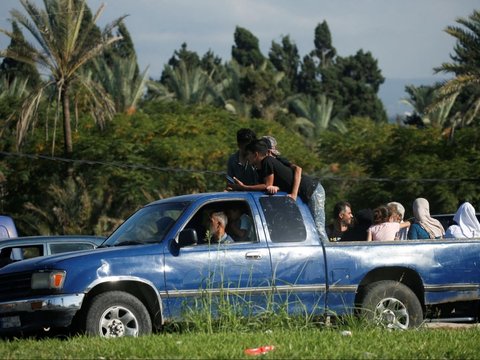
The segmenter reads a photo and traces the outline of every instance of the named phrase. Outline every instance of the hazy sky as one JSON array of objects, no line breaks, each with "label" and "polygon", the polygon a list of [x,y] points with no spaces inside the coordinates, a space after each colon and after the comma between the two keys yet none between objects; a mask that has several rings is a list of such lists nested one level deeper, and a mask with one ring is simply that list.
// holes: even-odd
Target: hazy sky
[{"label": "hazy sky", "polygon": [[[273,41],[280,42],[282,37],[288,35],[296,43],[302,57],[313,49],[314,32],[315,26],[326,19],[331,32],[334,46],[340,56],[354,55],[359,49],[371,52],[377,60],[384,76],[388,78],[423,78],[432,76],[434,67],[448,60],[454,45],[454,39],[443,31],[447,25],[455,25],[456,18],[469,16],[478,4],[472,0],[86,0],[93,12],[103,3],[107,4],[99,25],[104,25],[117,17],[128,14],[126,23],[135,45],[141,69],[150,66],[149,75],[154,78],[159,78],[164,65],[184,41],[189,49],[195,51],[201,56],[210,49],[225,61],[230,60],[235,27],[240,26],[249,30],[259,39],[262,52],[266,57]],[[19,0],[0,0],[0,27],[10,29],[9,18],[11,8],[23,9]],[[0,34],[0,48],[8,47],[10,40]],[[41,0],[34,0],[33,3],[41,4]]]}]

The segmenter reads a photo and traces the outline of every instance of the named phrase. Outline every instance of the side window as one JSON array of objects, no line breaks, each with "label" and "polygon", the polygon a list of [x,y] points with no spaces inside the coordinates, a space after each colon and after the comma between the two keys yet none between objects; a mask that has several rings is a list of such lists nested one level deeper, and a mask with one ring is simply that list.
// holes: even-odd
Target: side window
[{"label": "side window", "polygon": [[[230,244],[242,242],[253,242],[257,241],[256,229],[253,220],[252,214],[247,202],[235,200],[236,201],[225,201],[206,204],[198,210],[185,227],[185,229],[193,229],[197,232],[198,245],[212,243],[223,242],[217,238],[220,237],[224,238],[226,233],[229,240],[224,244]],[[219,222],[222,223],[218,229]]]},{"label": "side window", "polygon": [[23,253],[23,258],[26,259],[32,258],[45,255],[44,254],[43,247],[43,245],[40,245],[36,246],[29,246],[23,247],[22,251]]},{"label": "side window", "polygon": [[280,243],[287,242],[302,242],[306,240],[306,236],[307,234],[303,218],[297,205],[291,198],[284,196],[270,196],[260,198],[260,202],[265,216],[270,237],[272,242],[276,242]]},{"label": "side window", "polygon": [[5,266],[5,265],[14,261],[18,261],[22,260],[36,257],[44,255],[43,245],[27,245],[21,246],[23,245],[7,247],[1,249],[0,256],[0,267]]},{"label": "side window", "polygon": [[89,250],[94,248],[94,245],[93,245],[89,243],[54,243],[56,244],[51,244],[49,245],[51,254],[55,254],[67,252],[85,250]]}]

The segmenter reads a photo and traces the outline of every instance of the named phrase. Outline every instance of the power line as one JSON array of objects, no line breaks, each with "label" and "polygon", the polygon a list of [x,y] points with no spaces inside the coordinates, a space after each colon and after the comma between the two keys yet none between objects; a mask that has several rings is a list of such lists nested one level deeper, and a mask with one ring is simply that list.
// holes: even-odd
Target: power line
[{"label": "power line", "polygon": [[46,160],[58,162],[70,163],[79,164],[107,166],[120,168],[124,168],[136,170],[152,170],[164,172],[174,172],[181,173],[179,172],[196,173],[202,173],[219,175],[223,175],[225,172],[218,171],[204,170],[187,169],[183,168],[163,167],[154,166],[150,165],[138,164],[133,164],[117,162],[107,162],[95,160],[73,159],[51,156],[33,154],[15,153],[0,151],[0,155],[15,157],[27,158],[35,160]]},{"label": "power line", "polygon": [[[60,157],[35,154],[15,153],[0,151],[0,155],[8,157],[15,157],[26,158],[34,160],[44,160],[58,162],[88,165],[105,166],[136,170],[143,170],[156,171],[170,173],[193,173],[200,174],[225,175],[225,171],[219,171],[179,168],[177,167],[162,167],[135,163],[109,162],[96,160],[74,159]],[[420,178],[416,179],[404,178],[382,178],[360,177],[321,176],[313,174],[313,176],[323,181],[340,181],[363,182],[383,182],[406,183],[448,183],[471,182],[480,182],[480,178]]]}]

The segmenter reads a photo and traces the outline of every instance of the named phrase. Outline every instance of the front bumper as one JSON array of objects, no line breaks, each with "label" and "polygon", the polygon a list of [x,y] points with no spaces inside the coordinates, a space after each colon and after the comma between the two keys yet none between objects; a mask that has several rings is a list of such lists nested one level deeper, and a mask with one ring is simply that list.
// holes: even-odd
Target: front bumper
[{"label": "front bumper", "polygon": [[80,310],[85,294],[72,294],[70,295],[58,295],[46,296],[21,300],[2,302],[0,304],[0,335],[27,332],[31,332],[51,328],[64,328],[70,326],[76,313]]}]

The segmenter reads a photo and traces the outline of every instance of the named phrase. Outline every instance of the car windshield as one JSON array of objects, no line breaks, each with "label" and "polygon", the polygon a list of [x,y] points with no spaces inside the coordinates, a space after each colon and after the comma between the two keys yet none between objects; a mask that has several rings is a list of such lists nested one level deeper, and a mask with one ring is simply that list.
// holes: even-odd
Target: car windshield
[{"label": "car windshield", "polygon": [[161,203],[147,206],[139,210],[126,220],[107,240],[102,246],[119,246],[162,242],[165,236],[173,225],[184,211],[188,204],[183,201],[178,203]]}]

